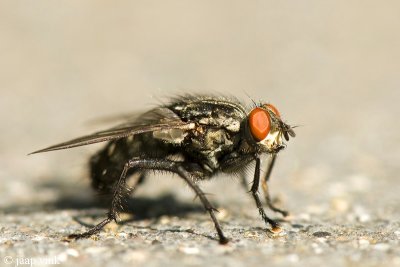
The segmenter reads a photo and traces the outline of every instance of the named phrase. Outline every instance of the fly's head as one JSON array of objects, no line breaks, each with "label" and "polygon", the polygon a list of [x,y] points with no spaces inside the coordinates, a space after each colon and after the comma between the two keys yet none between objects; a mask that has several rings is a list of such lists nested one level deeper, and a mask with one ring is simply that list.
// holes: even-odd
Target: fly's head
[{"label": "fly's head", "polygon": [[292,127],[284,122],[283,121],[279,112],[276,107],[271,104],[262,104],[252,109],[247,118],[248,125],[248,129],[251,137],[254,141],[261,149],[263,151],[270,153],[276,153],[285,147],[283,140],[289,141],[289,136],[295,137],[295,133]]}]

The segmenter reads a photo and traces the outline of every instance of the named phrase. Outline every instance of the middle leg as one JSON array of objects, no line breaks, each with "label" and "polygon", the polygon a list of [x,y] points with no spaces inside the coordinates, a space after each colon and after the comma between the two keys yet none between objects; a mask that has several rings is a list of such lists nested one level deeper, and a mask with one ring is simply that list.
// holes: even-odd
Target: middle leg
[{"label": "middle leg", "polygon": [[289,215],[289,212],[285,210],[278,208],[273,204],[271,199],[267,182],[269,181],[271,174],[273,168],[275,163],[276,157],[277,157],[276,154],[273,154],[268,166],[266,173],[263,179],[262,180],[262,186],[267,204],[270,209],[281,214],[285,217]]}]

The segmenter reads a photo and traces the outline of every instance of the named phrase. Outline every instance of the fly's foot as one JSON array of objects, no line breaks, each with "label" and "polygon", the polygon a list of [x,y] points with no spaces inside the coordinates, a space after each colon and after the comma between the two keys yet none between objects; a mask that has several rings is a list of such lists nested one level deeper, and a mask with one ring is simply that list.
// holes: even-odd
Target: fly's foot
[{"label": "fly's foot", "polygon": [[279,213],[284,217],[288,217],[289,216],[289,212],[287,210],[281,209],[275,206],[275,205],[269,196],[270,195],[267,195],[266,200],[267,206],[273,211]]},{"label": "fly's foot", "polygon": [[279,223],[275,222],[277,221],[270,220],[269,223],[271,226],[271,232],[275,234],[279,234],[283,230]]},{"label": "fly's foot", "polygon": [[110,213],[106,219],[105,219],[101,222],[87,231],[83,233],[78,234],[74,234],[68,235],[67,239],[69,240],[85,238],[88,238],[95,234],[96,234],[106,225],[112,221],[115,220],[115,216]]},{"label": "fly's foot", "polygon": [[89,231],[86,232],[77,234],[71,234],[67,236],[67,240],[74,240],[79,239],[88,238],[96,233],[92,233]]},{"label": "fly's foot", "polygon": [[224,245],[228,244],[230,240],[231,239],[224,237],[226,236],[222,236],[221,238],[220,236],[219,243],[219,244]]}]

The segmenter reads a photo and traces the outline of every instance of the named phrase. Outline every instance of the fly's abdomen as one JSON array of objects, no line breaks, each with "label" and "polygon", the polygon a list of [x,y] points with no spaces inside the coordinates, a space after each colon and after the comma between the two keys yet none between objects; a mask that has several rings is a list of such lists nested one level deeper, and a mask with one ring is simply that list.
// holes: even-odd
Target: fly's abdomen
[{"label": "fly's abdomen", "polygon": [[90,171],[92,186],[94,189],[102,193],[111,193],[114,185],[118,180],[124,167],[124,164],[128,161],[130,156],[125,144],[123,144],[123,140],[118,140],[109,143],[100,151],[91,157],[89,164],[90,164]]},{"label": "fly's abdomen", "polygon": [[[168,155],[174,153],[173,145],[161,139],[153,138],[153,133],[145,133],[133,137],[133,136],[110,142],[100,151],[90,158],[90,171],[92,183],[92,187],[102,193],[113,193],[114,185],[120,177],[126,163],[130,160],[134,158],[146,157],[147,158],[164,158]],[[128,170],[128,176],[132,175],[139,170],[133,169]]]}]

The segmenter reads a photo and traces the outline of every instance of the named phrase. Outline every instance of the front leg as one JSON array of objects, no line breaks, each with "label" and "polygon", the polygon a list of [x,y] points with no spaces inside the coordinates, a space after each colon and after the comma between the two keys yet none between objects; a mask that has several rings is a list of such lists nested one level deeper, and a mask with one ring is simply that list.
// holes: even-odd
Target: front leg
[{"label": "front leg", "polygon": [[258,191],[260,179],[260,159],[257,155],[256,159],[256,163],[254,177],[252,186],[250,190],[255,201],[258,209],[261,216],[265,222],[266,223],[270,224],[273,232],[278,233],[282,230],[281,229],[280,224],[275,221],[269,218],[266,214],[263,208],[263,206],[260,200],[258,195]]},{"label": "front leg", "polygon": [[289,212],[278,208],[272,203],[269,191],[267,182],[269,181],[271,174],[273,168],[275,163],[276,158],[276,154],[273,154],[268,166],[266,173],[263,180],[262,181],[262,186],[267,204],[270,209],[276,212],[280,213],[285,217],[289,215]]}]

